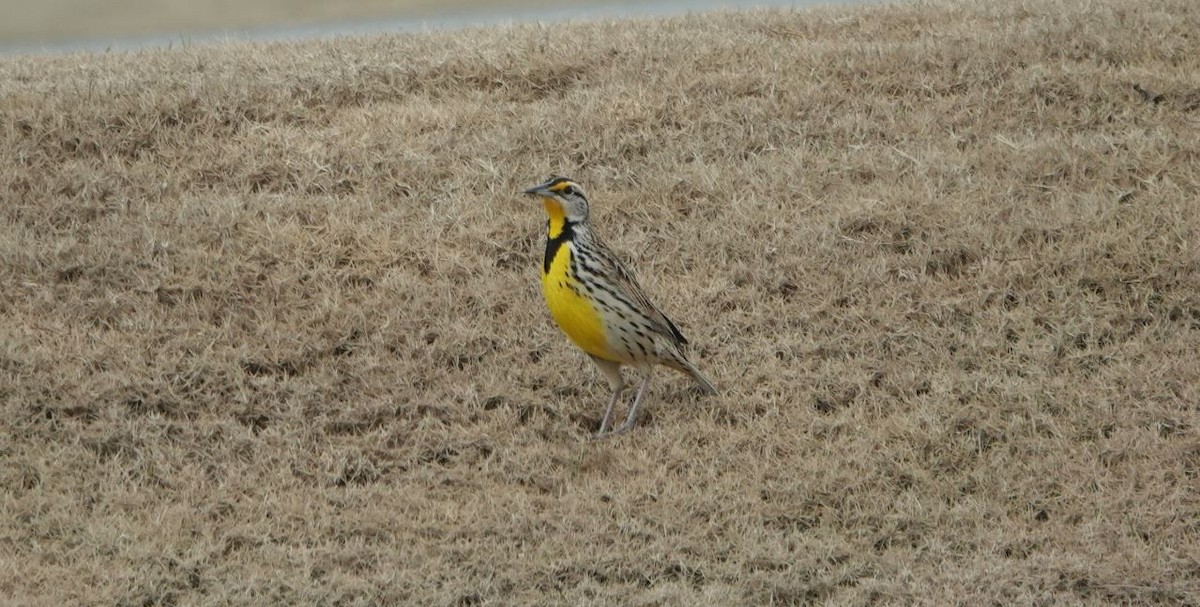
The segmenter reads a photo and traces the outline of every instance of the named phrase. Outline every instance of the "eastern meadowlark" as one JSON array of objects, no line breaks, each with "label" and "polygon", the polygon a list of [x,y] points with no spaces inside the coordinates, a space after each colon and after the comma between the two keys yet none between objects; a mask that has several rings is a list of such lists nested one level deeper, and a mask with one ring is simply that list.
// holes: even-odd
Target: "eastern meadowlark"
[{"label": "eastern meadowlark", "polygon": [[[593,232],[589,220],[588,200],[579,184],[567,178],[555,176],[546,182],[525,190],[525,194],[540,197],[548,216],[546,249],[542,269],[542,288],[550,313],[562,331],[590,357],[608,379],[613,392],[601,422],[597,438],[625,433],[635,426],[639,409],[649,389],[654,365],[662,364],[689,375],[709,394],[717,391],[686,357],[681,348],[688,342],[676,326],[649,299],[637,282],[633,274]],[[623,365],[640,369],[644,376],[623,425],[610,430],[614,406],[626,386],[620,370]]]}]

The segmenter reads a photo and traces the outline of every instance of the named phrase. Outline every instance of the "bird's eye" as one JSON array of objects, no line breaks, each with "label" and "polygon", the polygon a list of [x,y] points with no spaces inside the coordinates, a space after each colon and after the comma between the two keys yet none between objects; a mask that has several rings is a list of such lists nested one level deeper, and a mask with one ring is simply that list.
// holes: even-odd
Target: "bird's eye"
[{"label": "bird's eye", "polygon": [[563,189],[563,194],[567,196],[575,196],[578,192],[574,186],[568,186]]}]

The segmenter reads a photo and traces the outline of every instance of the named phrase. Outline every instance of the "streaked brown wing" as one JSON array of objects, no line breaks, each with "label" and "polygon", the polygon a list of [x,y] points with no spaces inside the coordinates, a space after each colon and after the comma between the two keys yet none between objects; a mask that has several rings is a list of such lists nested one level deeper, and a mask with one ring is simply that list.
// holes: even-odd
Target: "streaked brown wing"
[{"label": "streaked brown wing", "polygon": [[677,345],[687,344],[687,340],[672,321],[654,305],[641,287],[632,271],[620,261],[610,248],[609,248],[593,234],[590,235],[595,247],[595,253],[605,267],[609,278],[622,293],[638,306],[640,312],[651,322],[653,330],[669,338]]}]

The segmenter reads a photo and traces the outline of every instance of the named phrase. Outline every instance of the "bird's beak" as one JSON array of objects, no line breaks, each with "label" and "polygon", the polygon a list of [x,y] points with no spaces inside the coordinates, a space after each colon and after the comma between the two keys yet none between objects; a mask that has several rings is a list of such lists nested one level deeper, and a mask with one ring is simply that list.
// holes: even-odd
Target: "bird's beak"
[{"label": "bird's beak", "polygon": [[527,189],[523,191],[524,194],[529,195],[534,195],[548,197],[552,197],[552,194],[544,184],[536,186]]}]

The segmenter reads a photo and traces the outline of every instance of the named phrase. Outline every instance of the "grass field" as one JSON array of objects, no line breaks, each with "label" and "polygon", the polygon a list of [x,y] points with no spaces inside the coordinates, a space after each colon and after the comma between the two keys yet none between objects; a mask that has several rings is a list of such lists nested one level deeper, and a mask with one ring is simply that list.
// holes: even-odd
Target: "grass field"
[{"label": "grass field", "polygon": [[[0,593],[17,605],[430,604],[1189,604],[1200,602],[1200,33],[1200,7],[1190,1],[1053,1],[702,15],[668,20],[533,26],[284,45],[204,47],[145,53],[0,59]],[[597,230],[638,270],[643,283],[694,344],[691,356],[724,393],[702,398],[681,376],[661,374],[640,429],[616,440],[588,443],[608,394],[607,384],[551,324],[537,285],[544,211],[518,192],[554,171],[589,186]]]}]

